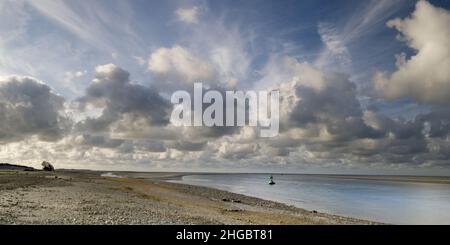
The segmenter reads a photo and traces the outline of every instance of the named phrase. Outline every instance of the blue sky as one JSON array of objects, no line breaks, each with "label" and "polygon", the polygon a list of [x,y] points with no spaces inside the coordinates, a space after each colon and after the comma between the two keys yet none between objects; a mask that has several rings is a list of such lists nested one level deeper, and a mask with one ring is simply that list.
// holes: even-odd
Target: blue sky
[{"label": "blue sky", "polygon": [[[170,47],[177,44],[191,46],[200,45],[190,38],[193,33],[197,33],[202,42],[217,38],[226,33],[216,33],[208,27],[220,26],[226,31],[234,32],[241,40],[244,50],[249,57],[252,71],[260,69],[269,56],[275,53],[284,53],[309,62],[314,62],[324,48],[318,29],[319,23],[324,23],[338,35],[342,35],[342,43],[348,50],[350,58],[357,59],[352,65],[355,75],[365,77],[362,71],[380,69],[390,69],[394,66],[393,55],[406,48],[401,42],[391,42],[396,33],[384,24],[392,17],[405,16],[414,9],[414,1],[285,1],[281,4],[275,1],[112,1],[37,2],[32,0],[34,7],[27,4],[15,10],[20,13],[15,16],[25,22],[21,28],[21,35],[3,48],[3,53],[15,62],[9,64],[3,60],[1,70],[3,74],[15,73],[29,75],[42,78],[64,95],[75,96],[61,86],[59,81],[64,78],[65,72],[86,71],[92,73],[97,64],[115,63],[132,71],[133,77],[141,82],[151,82],[144,68],[139,68],[136,57],[147,59],[150,53],[160,47]],[[194,27],[179,22],[175,13],[176,9],[199,6],[199,16],[202,20],[201,27]],[[30,64],[30,58],[34,61],[39,60],[42,67]],[[6,0],[5,9],[11,5],[20,5]],[[433,1],[438,5],[445,6],[444,1]],[[381,9],[370,16],[366,15],[377,8]],[[19,31],[13,23],[10,31]],[[367,24],[361,23],[365,17],[369,18]],[[247,74],[249,82],[252,82],[252,74]],[[333,67],[333,61],[329,60],[329,65]],[[209,37],[205,35],[217,35],[217,37]]]},{"label": "blue sky", "polygon": [[[267,157],[267,169],[302,171],[310,168],[314,171],[391,171],[417,171],[429,165],[429,173],[446,167],[450,153],[442,151],[449,145],[445,137],[429,139],[421,133],[425,124],[436,125],[429,117],[446,106],[447,73],[430,69],[430,73],[444,74],[433,79],[425,72],[419,75],[430,90],[421,95],[421,83],[407,84],[408,63],[413,68],[413,57],[422,50],[414,44],[424,42],[446,51],[441,37],[421,40],[419,31],[410,26],[427,25],[425,18],[419,18],[406,28],[407,19],[422,10],[424,16],[434,12],[437,20],[429,20],[435,26],[446,22],[450,1],[428,1],[424,4],[406,0],[388,1],[356,1],[352,0],[332,1],[154,1],[134,0],[59,1],[5,0],[0,3],[0,77],[27,76],[46,84],[54,94],[63,98],[64,102],[58,109],[76,125],[86,124],[85,118],[101,118],[103,112],[113,109],[92,102],[81,110],[77,102],[92,100],[87,91],[92,87],[94,78],[105,82],[99,67],[109,64],[115,65],[103,69],[112,72],[130,74],[130,83],[153,89],[164,99],[176,88],[181,89],[192,80],[210,79],[209,83],[225,87],[231,84],[241,89],[269,89],[297,79],[294,97],[300,98],[301,87],[314,82],[300,74],[313,69],[324,76],[331,96],[333,91],[345,93],[344,88],[355,88],[349,96],[359,105],[356,111],[329,111],[330,115],[345,114],[337,116],[348,121],[350,117],[366,123],[362,126],[383,132],[383,137],[334,134],[334,140],[345,138],[342,142],[324,142],[321,135],[315,143],[302,139],[290,139],[282,134],[279,140],[300,141],[284,149],[259,143],[253,145],[236,139],[242,132],[213,139],[206,137],[193,142],[188,140],[189,132],[177,132],[176,141],[205,146],[201,150],[188,152],[191,158],[178,160],[179,150],[166,138],[151,138],[152,144],[163,145],[157,156],[146,156],[141,148],[143,139],[122,136],[111,128],[100,132],[83,131],[75,126],[58,138],[49,142],[33,138],[43,132],[31,132],[27,135],[36,148],[21,150],[34,152],[36,157],[45,157],[59,161],[63,158],[71,159],[61,163],[71,167],[82,156],[78,153],[71,157],[54,154],[56,148],[90,135],[118,143],[122,151],[111,153],[112,148],[86,144],[82,147],[75,145],[71,151],[89,151],[95,168],[120,168],[133,165],[136,169],[168,168],[173,169],[189,168],[186,162],[198,162],[198,168],[222,169],[221,165],[237,159],[240,154],[210,157],[228,149],[228,144],[243,146],[229,151],[243,153],[240,165],[229,165],[237,169],[250,169],[259,168],[254,162],[262,161],[256,152],[268,147],[276,152],[288,152],[288,158]],[[414,138],[419,146],[409,146],[396,134],[406,128],[411,128],[409,122],[417,124]],[[315,131],[319,132],[324,124],[329,134],[340,119],[317,115]],[[381,147],[370,159],[352,146],[360,141],[369,142],[374,148]],[[295,121],[288,112],[287,131],[313,131],[310,121],[307,125]],[[25,141],[19,136],[20,140],[5,140],[9,146],[0,151],[0,159],[9,160],[7,155]],[[439,157],[430,157],[430,144],[439,145]],[[384,158],[383,153],[393,143],[399,150]],[[110,126],[116,126],[128,116],[129,110],[120,115]],[[403,54],[405,67],[396,63],[396,55]],[[294,110],[306,105],[282,105],[287,110]],[[369,115],[376,114],[376,126],[367,122]],[[170,72],[161,66],[165,61],[172,65]],[[44,152],[35,149],[42,143],[49,149]],[[444,65],[448,58],[444,55],[436,60]],[[386,24],[397,17],[401,21],[390,25]],[[403,152],[407,148],[416,152],[409,155]],[[438,118],[440,128],[447,118]],[[328,90],[315,92],[324,97]],[[135,153],[124,152],[125,145]],[[419,62],[432,63],[421,57]],[[343,122],[343,131],[350,127]],[[327,108],[314,108],[324,112]],[[368,161],[366,165],[355,162]],[[313,108],[301,108],[305,112]],[[346,82],[332,82],[341,79]],[[176,80],[185,78],[186,82]]]}]

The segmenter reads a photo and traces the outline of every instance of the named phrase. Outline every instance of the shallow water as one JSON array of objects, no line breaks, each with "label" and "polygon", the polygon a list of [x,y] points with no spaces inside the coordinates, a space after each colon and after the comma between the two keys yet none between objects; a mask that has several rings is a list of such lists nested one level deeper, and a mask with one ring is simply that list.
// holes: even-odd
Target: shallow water
[{"label": "shallow water", "polygon": [[316,210],[322,212],[395,224],[450,224],[450,184],[445,184],[410,182],[337,178],[325,175],[273,175],[276,185],[268,186],[268,175],[262,174],[197,174],[183,176],[183,178],[174,182],[211,187],[245,195],[286,203],[310,210]]}]

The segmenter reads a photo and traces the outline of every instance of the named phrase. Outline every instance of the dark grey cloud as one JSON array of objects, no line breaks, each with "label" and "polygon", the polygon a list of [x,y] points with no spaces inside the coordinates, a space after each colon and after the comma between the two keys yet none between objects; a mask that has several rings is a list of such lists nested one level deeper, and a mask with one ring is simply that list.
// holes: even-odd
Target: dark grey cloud
[{"label": "dark grey cloud", "polygon": [[130,142],[133,146],[135,151],[154,152],[165,152],[167,149],[164,143],[165,142],[154,140],[138,140]]},{"label": "dark grey cloud", "polygon": [[[77,100],[80,110],[88,110],[99,107],[102,111],[98,117],[88,117],[78,122],[75,127],[74,134],[81,134],[83,138],[80,145],[102,148],[115,148],[119,151],[134,152],[146,152],[153,153],[164,152],[168,149],[173,149],[184,152],[203,151],[208,141],[213,141],[225,135],[230,135],[238,132],[238,127],[190,127],[186,129],[181,128],[169,127],[169,117],[171,113],[172,105],[168,99],[161,96],[158,89],[148,87],[130,82],[130,74],[118,66],[110,64],[97,67],[95,77],[86,90],[86,94]],[[224,88],[217,87],[216,89],[225,95]],[[203,110],[210,104],[204,103]],[[191,99],[195,98],[191,89]],[[195,137],[196,141],[188,140]]]},{"label": "dark grey cloud", "polygon": [[179,140],[181,141],[170,142],[168,145],[168,147],[178,150],[183,151],[202,151],[205,147],[207,143],[206,141],[200,142],[195,142],[183,140]]},{"label": "dark grey cloud", "polygon": [[324,89],[318,91],[310,87],[302,86],[298,86],[296,90],[296,95],[300,98],[290,115],[289,121],[290,127],[304,127],[310,124],[325,124],[328,132],[338,140],[350,140],[356,138],[375,138],[382,137],[384,133],[365,124],[362,118],[363,112],[357,97],[355,84],[349,81],[347,77],[339,74],[335,74],[327,78],[330,81]]},{"label": "dark grey cloud", "polygon": [[[420,114],[410,120],[385,116],[373,106],[361,106],[356,87],[346,76],[338,74],[328,74],[320,87],[309,86],[307,82],[297,83],[290,92],[292,107],[286,106],[280,109],[287,111],[282,119],[283,130],[278,137],[264,139],[258,138],[253,129],[246,131],[250,127],[175,127],[169,123],[172,106],[167,98],[160,95],[157,89],[130,82],[130,73],[114,65],[97,66],[95,77],[83,96],[76,101],[79,111],[84,112],[101,109],[97,117],[81,118],[72,130],[70,121],[60,113],[64,108],[64,99],[52,92],[48,86],[32,78],[9,78],[0,82],[0,109],[2,120],[0,126],[0,141],[6,142],[19,141],[35,134],[40,140],[53,141],[62,139],[55,148],[65,150],[67,157],[79,159],[90,156],[94,161],[123,162],[151,162],[178,161],[178,165],[199,160],[203,164],[217,164],[229,161],[247,164],[260,162],[265,164],[284,162],[295,164],[315,164],[341,166],[348,164],[366,166],[381,164],[385,166],[403,165],[410,166],[449,166],[450,148],[448,138],[450,131],[450,110],[445,106],[433,106],[429,112]],[[214,89],[224,94],[225,88],[217,85],[204,90]],[[203,103],[204,109],[210,104]]]},{"label": "dark grey cloud", "polygon": [[434,138],[445,137],[449,135],[450,129],[450,109],[448,104],[443,106],[437,106],[433,108],[431,112],[425,114],[421,114],[417,116],[416,120],[421,124],[427,123],[426,134],[430,137]]},{"label": "dark grey cloud", "polygon": [[70,120],[62,115],[62,111],[64,102],[64,98],[54,93],[49,86],[31,77],[23,77],[14,76],[0,79],[0,141],[8,142],[21,140],[31,136],[36,135],[40,140],[47,141],[54,141],[60,138],[70,127]]},{"label": "dark grey cloud", "polygon": [[448,152],[448,137],[450,133],[450,108],[443,106],[435,106],[430,112],[417,115],[414,119],[407,120],[400,118],[390,118],[370,105],[363,107],[358,100],[356,86],[346,76],[338,74],[328,74],[325,85],[320,89],[300,83],[293,87],[297,101],[283,123],[283,132],[279,137],[268,139],[265,143],[287,156],[301,148],[305,150],[309,156],[302,161],[321,163],[336,163],[343,164],[347,162],[355,164],[402,164],[413,166],[424,164],[439,164],[450,163],[450,158]]},{"label": "dark grey cloud", "polygon": [[78,100],[82,108],[89,105],[103,109],[101,116],[97,118],[89,118],[78,125],[78,130],[95,132],[104,131],[108,131],[110,126],[115,122],[120,121],[125,114],[135,119],[140,118],[146,120],[149,125],[163,126],[169,124],[169,118],[172,106],[169,101],[163,98],[156,89],[133,83],[129,79],[130,74],[119,67],[112,64],[97,67],[95,78],[86,90],[86,95]]},{"label": "dark grey cloud", "polygon": [[117,148],[124,144],[125,140],[119,139],[112,139],[106,136],[98,135],[83,135],[80,144],[83,145],[91,146],[109,148]]}]

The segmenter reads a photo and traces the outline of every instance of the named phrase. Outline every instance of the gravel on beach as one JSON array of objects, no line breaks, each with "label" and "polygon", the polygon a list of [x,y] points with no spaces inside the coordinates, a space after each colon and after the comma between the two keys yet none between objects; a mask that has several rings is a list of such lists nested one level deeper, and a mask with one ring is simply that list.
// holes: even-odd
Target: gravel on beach
[{"label": "gravel on beach", "polygon": [[99,172],[83,171],[69,171],[59,170],[54,172],[35,171],[31,172],[17,171],[0,171],[0,224],[105,224],[109,225],[120,224],[376,224],[372,222],[311,211],[283,204],[210,188],[164,182],[170,174],[155,174],[153,178],[123,178],[101,177]]}]

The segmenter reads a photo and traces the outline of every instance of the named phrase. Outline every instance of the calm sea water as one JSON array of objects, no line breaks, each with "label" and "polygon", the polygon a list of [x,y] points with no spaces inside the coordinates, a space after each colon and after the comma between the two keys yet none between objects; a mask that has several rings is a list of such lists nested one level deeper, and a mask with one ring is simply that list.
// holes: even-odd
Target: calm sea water
[{"label": "calm sea water", "polygon": [[186,175],[180,180],[174,182],[211,187],[245,195],[291,204],[302,208],[339,215],[347,216],[395,224],[450,224],[450,185],[446,184],[391,181],[334,178],[330,176],[322,175],[274,175],[275,185],[268,185],[268,175],[262,174],[198,174],[196,175]]}]

